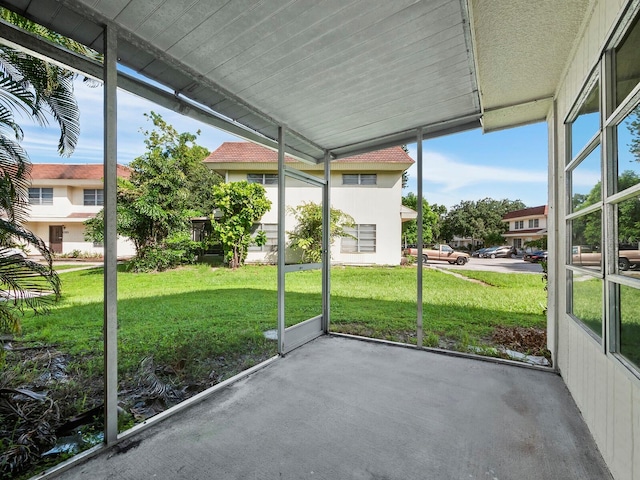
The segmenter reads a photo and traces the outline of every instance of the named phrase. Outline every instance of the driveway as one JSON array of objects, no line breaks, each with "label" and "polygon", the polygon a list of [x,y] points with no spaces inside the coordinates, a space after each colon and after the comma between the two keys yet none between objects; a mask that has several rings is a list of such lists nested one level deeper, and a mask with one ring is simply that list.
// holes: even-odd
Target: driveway
[{"label": "driveway", "polygon": [[451,265],[446,262],[431,261],[427,265],[432,268],[441,268],[449,270],[470,270],[491,271],[499,273],[531,273],[542,274],[542,268],[540,264],[526,262],[519,258],[512,259],[510,258],[497,258],[493,259],[487,258],[480,258],[472,257],[465,266]]}]

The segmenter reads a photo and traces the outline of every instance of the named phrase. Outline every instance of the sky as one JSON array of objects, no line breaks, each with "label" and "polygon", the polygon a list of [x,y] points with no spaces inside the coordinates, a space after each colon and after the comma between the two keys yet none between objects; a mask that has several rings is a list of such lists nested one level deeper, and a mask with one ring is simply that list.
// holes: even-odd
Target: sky
[{"label": "sky", "polygon": [[[423,190],[425,199],[431,204],[439,204],[450,208],[464,200],[476,201],[484,198],[520,200],[529,207],[547,204],[547,127],[545,122],[527,126],[483,134],[480,129],[428,140],[423,142],[424,174]],[[59,132],[55,122],[44,128],[19,119],[25,134],[22,144],[29,154],[33,163],[102,163],[102,86],[91,87],[77,79],[75,86],[75,94],[79,103],[81,119],[81,135],[76,150],[69,158],[61,157],[56,152]],[[180,132],[202,132],[197,142],[212,151],[226,141],[239,141],[237,137],[153,104],[147,100],[119,90],[118,99],[118,163],[127,164],[144,152],[144,136],[140,130],[153,127],[143,114],[152,110],[162,115],[165,120]],[[417,169],[415,165],[409,169],[409,183],[403,194],[417,191]],[[416,143],[408,145],[410,157],[417,159]]]}]

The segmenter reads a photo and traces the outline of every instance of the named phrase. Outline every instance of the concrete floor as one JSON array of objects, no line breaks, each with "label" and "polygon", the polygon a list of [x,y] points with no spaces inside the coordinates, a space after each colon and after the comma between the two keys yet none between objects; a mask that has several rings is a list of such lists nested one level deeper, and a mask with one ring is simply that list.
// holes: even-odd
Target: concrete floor
[{"label": "concrete floor", "polygon": [[373,480],[442,479],[523,480],[546,479],[609,479],[610,475],[576,407],[560,377],[550,373],[338,337],[320,337],[246,379],[169,418],[61,475],[64,479],[369,479]]}]

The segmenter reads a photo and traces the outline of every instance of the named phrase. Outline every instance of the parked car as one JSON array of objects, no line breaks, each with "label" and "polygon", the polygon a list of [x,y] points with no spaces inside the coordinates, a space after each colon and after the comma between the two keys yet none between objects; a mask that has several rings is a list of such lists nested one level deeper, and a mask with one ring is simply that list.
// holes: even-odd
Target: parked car
[{"label": "parked car", "polygon": [[487,251],[489,248],[485,247],[486,248],[481,248],[472,252],[472,257],[482,257],[482,256],[486,250]]},{"label": "parked car", "polygon": [[[462,265],[466,264],[469,259],[469,254],[453,250],[449,245],[436,244],[431,246],[425,246],[422,251],[423,262],[426,263],[431,260],[447,261],[448,263]],[[409,248],[404,251],[404,255],[409,255],[417,257],[418,253],[417,248]]]},{"label": "parked car", "polygon": [[504,258],[515,258],[517,255],[517,251],[514,247],[510,246],[499,246],[492,254],[491,258],[503,257]]},{"label": "parked car", "polygon": [[494,246],[496,247],[491,247],[485,250],[481,255],[481,257],[486,258],[495,258],[500,257],[509,258],[513,258],[517,255],[517,251],[514,247],[510,246]]},{"label": "parked car", "polygon": [[534,263],[538,263],[542,261],[547,261],[548,257],[548,252],[546,251],[535,251],[531,252],[528,252],[523,255],[523,260],[529,262]]}]

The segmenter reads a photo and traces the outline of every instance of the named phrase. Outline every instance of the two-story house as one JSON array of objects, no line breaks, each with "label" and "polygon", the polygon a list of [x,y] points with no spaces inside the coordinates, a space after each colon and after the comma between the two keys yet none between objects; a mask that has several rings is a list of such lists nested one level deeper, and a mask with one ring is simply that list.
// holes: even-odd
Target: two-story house
[{"label": "two-story house", "polygon": [[[103,254],[103,245],[85,241],[83,221],[95,216],[103,207],[103,164],[33,164],[31,174],[31,184],[29,191],[30,214],[24,226],[43,239],[54,253],[67,254],[76,250],[84,253]],[[129,256],[136,253],[132,242],[124,238],[118,238],[118,256]],[[130,168],[118,164],[117,173],[119,177],[130,178]]]},{"label": "two-story house", "polygon": [[525,243],[527,242],[541,239],[547,235],[547,225],[548,205],[543,205],[510,212],[503,216],[503,221],[508,222],[509,228],[507,232],[503,235],[509,244],[517,248],[523,248]]},{"label": "two-story house", "polygon": [[[413,160],[400,146],[331,161],[331,206],[353,216],[355,226],[348,232],[353,236],[336,239],[331,248],[332,261],[347,264],[379,264],[398,265],[401,259],[401,225],[403,220],[416,217],[401,207],[403,172],[413,164]],[[266,233],[267,243],[263,246],[251,246],[247,258],[248,262],[275,262],[274,250],[277,243],[277,196],[278,172],[277,153],[259,145],[247,142],[225,142],[204,160],[206,165],[223,176],[227,182],[246,180],[264,185],[273,208],[261,218],[259,229]],[[309,201],[319,203],[322,199],[321,189],[298,181],[287,179],[285,199],[287,207],[295,207]],[[322,179],[324,174],[322,165],[311,165],[286,157],[286,165]],[[295,220],[289,213],[286,220],[286,230],[290,232],[295,226]]]}]

